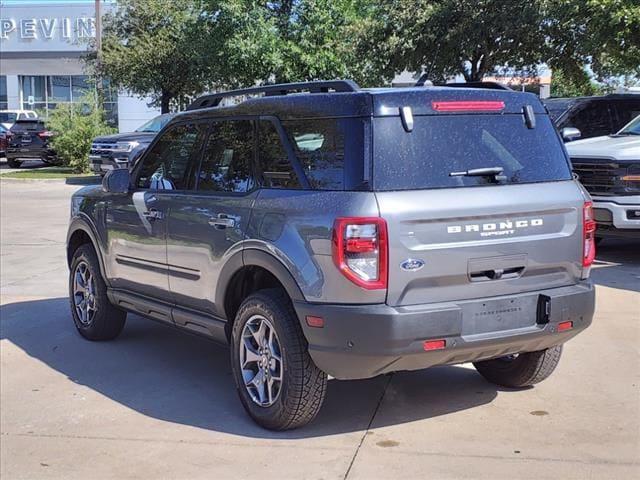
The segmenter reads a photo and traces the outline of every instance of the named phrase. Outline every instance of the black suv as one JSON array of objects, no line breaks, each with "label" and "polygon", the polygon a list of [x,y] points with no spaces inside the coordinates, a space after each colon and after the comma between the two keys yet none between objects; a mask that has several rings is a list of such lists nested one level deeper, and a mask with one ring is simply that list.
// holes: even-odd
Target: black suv
[{"label": "black suv", "polygon": [[119,168],[130,168],[135,162],[146,148],[153,140],[158,132],[166,125],[173,116],[173,114],[162,114],[152,119],[145,123],[133,132],[116,134],[98,137],[93,140],[89,156],[90,167],[93,172],[102,175],[106,174],[108,171]]},{"label": "black suv", "polygon": [[640,114],[640,94],[612,94],[603,96],[564,98],[553,98],[542,100],[558,129],[562,132],[565,128],[578,129],[579,133],[570,134],[565,140],[580,138],[584,139],[612,134],[617,132],[634,118]]},{"label": "black suv", "polygon": [[7,138],[7,163],[12,168],[19,168],[24,160],[38,159],[49,164],[55,164],[58,160],[55,152],[50,145],[50,140],[54,133],[47,130],[45,124],[42,120],[32,119],[28,120],[17,120],[10,129]]}]

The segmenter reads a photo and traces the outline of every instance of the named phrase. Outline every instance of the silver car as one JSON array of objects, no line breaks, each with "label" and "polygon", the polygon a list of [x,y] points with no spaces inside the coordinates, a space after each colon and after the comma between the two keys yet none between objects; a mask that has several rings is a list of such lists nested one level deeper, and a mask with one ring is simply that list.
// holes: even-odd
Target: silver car
[{"label": "silver car", "polygon": [[597,222],[597,239],[608,237],[622,237],[640,239],[640,115],[615,134],[571,142],[566,145],[575,171],[578,175],[581,182],[593,197],[595,218]]}]

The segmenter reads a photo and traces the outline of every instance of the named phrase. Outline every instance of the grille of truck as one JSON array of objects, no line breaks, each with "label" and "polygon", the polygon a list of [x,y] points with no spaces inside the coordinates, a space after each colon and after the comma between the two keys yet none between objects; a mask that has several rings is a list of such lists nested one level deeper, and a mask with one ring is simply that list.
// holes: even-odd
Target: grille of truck
[{"label": "grille of truck", "polygon": [[105,156],[109,156],[112,151],[116,150],[117,146],[116,143],[92,143],[90,154],[93,155]]},{"label": "grille of truck", "polygon": [[610,159],[594,159],[572,158],[573,171],[578,175],[579,180],[591,195],[598,196],[610,196],[619,194],[621,186],[618,180],[623,173],[618,164]]}]

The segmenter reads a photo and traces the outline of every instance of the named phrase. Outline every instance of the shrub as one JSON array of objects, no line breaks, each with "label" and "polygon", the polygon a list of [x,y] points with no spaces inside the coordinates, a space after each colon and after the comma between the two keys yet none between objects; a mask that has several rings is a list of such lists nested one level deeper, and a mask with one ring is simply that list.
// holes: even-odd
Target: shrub
[{"label": "shrub", "polygon": [[49,114],[47,128],[56,134],[52,137],[51,144],[62,164],[73,168],[76,173],[89,172],[89,156],[92,140],[97,136],[115,133],[115,129],[108,126],[104,119],[104,112],[93,96],[89,95],[80,103],[70,104],[61,104]]}]

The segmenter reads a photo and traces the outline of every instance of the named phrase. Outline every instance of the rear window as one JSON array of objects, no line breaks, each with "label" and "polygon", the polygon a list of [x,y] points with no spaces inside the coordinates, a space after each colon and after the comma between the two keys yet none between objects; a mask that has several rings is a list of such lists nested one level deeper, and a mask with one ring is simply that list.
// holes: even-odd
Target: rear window
[{"label": "rear window", "polygon": [[17,113],[11,112],[0,112],[0,122],[5,123],[12,123],[16,121],[17,117]]},{"label": "rear window", "polygon": [[569,165],[556,132],[548,116],[537,114],[537,126],[532,129],[527,128],[521,115],[443,115],[414,117],[414,130],[410,133],[405,132],[399,117],[375,118],[374,123],[374,184],[376,190],[400,190],[463,187],[496,184],[491,177],[450,176],[450,173],[490,167],[502,167],[507,184],[512,184],[567,180],[572,179]]},{"label": "rear window", "polygon": [[18,121],[9,129],[13,132],[30,131],[44,131],[45,129],[44,123],[40,121]]}]

